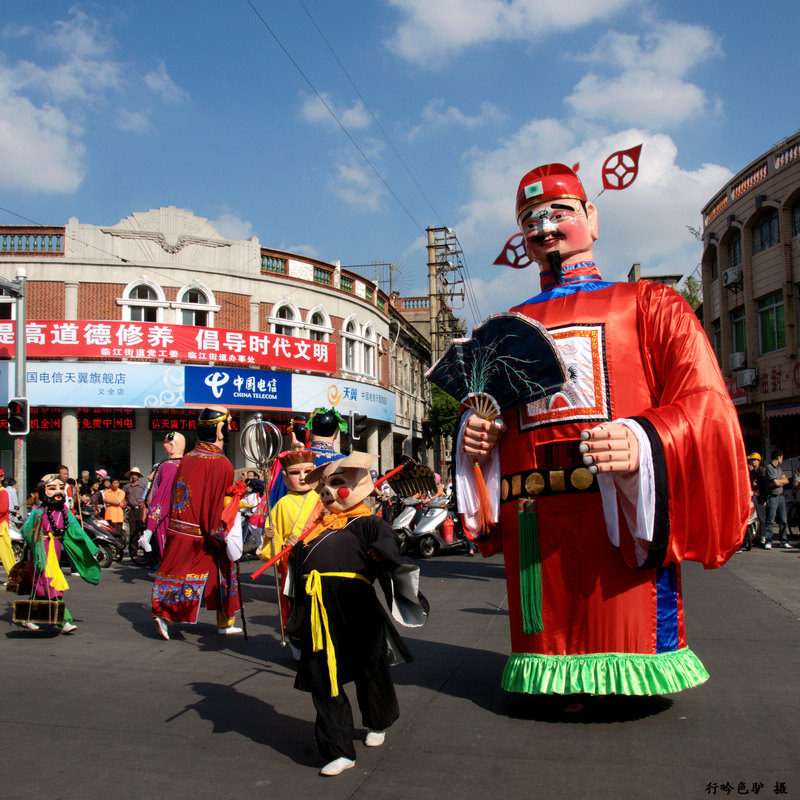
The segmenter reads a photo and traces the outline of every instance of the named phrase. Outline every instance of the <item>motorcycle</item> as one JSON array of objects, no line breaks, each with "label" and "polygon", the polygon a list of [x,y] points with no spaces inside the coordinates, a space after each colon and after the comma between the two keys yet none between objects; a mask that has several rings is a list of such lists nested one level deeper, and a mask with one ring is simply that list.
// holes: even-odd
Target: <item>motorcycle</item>
[{"label": "motorcycle", "polygon": [[86,516],[82,518],[82,526],[85,532],[98,548],[96,559],[102,568],[109,567],[114,560],[121,561],[124,555],[124,544],[114,528],[105,521],[100,519]]},{"label": "motorcycle", "polygon": [[751,550],[754,544],[760,544],[760,522],[755,505],[751,501],[751,514],[746,527],[743,541],[741,546],[743,550],[747,551]]},{"label": "motorcycle", "polygon": [[9,521],[9,535],[11,540],[11,544],[14,557],[17,563],[21,558],[25,548],[25,543],[23,538],[15,521],[10,518]]},{"label": "motorcycle", "polygon": [[418,510],[422,505],[421,501],[417,498],[411,497],[407,497],[400,502],[401,507],[394,518],[391,524],[397,540],[400,553],[402,554],[407,551],[412,543],[412,532],[413,522]]},{"label": "motorcycle", "polygon": [[456,512],[451,503],[450,499],[445,497],[434,497],[429,502],[428,507],[415,527],[411,536],[417,550],[422,558],[429,558],[438,552],[468,552],[472,550],[471,544],[462,531],[460,521]]}]

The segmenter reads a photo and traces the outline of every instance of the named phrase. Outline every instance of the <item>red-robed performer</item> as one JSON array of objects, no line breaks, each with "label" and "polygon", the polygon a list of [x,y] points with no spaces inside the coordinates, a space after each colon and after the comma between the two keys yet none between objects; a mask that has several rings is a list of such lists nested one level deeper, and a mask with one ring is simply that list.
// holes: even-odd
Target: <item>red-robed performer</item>
[{"label": "red-robed performer", "polygon": [[[475,529],[477,505],[468,485],[473,456],[477,455],[499,510],[499,523],[480,544],[483,554],[504,551],[509,600],[512,652],[501,680],[505,690],[531,693],[642,695],[675,692],[704,682],[709,675],[685,641],[680,565],[685,559],[701,562],[707,568],[721,567],[739,546],[750,510],[745,454],[737,418],[708,340],[687,303],[673,290],[655,282],[611,283],[603,281],[593,261],[592,248],[597,236],[597,212],[576,174],[562,164],[538,166],[521,179],[515,207],[527,254],[539,265],[542,292],[512,309],[542,322],[556,342],[570,374],[562,390],[552,398],[522,407],[490,422],[471,415],[461,427],[457,481],[466,521]],[[535,525],[531,508],[519,501],[535,498]]]},{"label": "red-robed performer", "polygon": [[221,449],[227,435],[230,415],[226,408],[212,405],[201,412],[198,419],[198,444],[181,460],[174,486],[164,556],[156,575],[152,596],[152,608],[158,634],[165,639],[169,638],[168,625],[172,623],[196,623],[201,602],[207,609],[217,611],[217,630],[219,634],[240,633],[242,629],[234,626],[235,613],[241,609],[235,557],[241,553],[241,528],[238,529],[238,554],[235,554],[237,534],[222,518],[226,491],[234,482],[234,468]]}]

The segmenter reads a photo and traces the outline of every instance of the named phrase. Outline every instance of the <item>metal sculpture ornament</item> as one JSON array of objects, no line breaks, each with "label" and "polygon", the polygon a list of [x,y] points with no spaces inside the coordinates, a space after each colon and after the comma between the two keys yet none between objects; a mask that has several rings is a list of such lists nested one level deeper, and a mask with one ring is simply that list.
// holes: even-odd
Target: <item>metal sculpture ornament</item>
[{"label": "metal sculpture ornament", "polygon": [[245,425],[240,434],[240,443],[242,451],[248,460],[258,465],[261,471],[266,470],[274,459],[279,453],[282,441],[282,436],[278,428],[270,422],[263,419],[262,413],[256,413],[253,419]]},{"label": "metal sculpture ornament", "polygon": [[559,391],[567,379],[567,370],[553,339],[539,322],[517,312],[507,312],[493,315],[473,329],[472,338],[453,340],[437,363],[426,373],[427,379],[452,396],[483,419],[491,420],[508,410],[551,396]]}]

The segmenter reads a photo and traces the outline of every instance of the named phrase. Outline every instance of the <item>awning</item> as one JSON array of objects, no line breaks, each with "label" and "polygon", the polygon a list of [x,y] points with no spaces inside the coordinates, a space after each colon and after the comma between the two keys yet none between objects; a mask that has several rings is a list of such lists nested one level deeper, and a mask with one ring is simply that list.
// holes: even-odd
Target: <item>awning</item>
[{"label": "awning", "polygon": [[782,404],[766,407],[766,417],[768,418],[781,417],[800,414],[800,403],[790,403],[786,404]]}]

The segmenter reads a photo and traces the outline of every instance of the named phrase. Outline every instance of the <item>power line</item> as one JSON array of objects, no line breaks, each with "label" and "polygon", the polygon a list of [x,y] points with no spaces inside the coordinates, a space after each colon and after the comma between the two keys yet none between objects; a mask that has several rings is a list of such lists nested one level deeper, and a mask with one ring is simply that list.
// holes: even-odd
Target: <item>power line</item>
[{"label": "power line", "polygon": [[403,158],[388,135],[338,56],[334,49],[320,28],[302,0],[298,1],[349,82],[395,155],[439,222],[440,226],[444,226],[444,222]]},{"label": "power line", "polygon": [[246,0],[248,4],[300,75],[337,124],[366,163],[416,227],[424,231],[424,227],[418,222],[393,190],[355,140],[293,57],[260,13],[251,0]]}]

